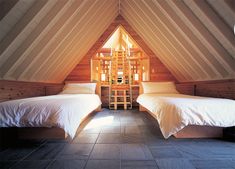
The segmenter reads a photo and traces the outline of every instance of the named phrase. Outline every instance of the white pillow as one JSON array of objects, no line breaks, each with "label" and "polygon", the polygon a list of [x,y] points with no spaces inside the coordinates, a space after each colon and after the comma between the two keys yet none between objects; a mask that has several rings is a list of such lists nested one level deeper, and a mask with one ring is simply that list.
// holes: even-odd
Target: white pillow
[{"label": "white pillow", "polygon": [[143,89],[143,93],[162,93],[177,94],[179,93],[176,89],[174,82],[142,82]]},{"label": "white pillow", "polygon": [[96,87],[96,83],[67,83],[64,87],[62,92],[59,94],[95,94]]}]

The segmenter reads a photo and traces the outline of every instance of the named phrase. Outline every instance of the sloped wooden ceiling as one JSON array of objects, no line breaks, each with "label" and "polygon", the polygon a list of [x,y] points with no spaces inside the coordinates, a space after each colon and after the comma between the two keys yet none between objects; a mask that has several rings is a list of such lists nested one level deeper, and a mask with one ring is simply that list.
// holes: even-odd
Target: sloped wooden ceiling
[{"label": "sloped wooden ceiling", "polygon": [[121,0],[121,14],[143,39],[164,64],[169,68],[179,81],[196,81],[222,79],[229,79],[235,77],[235,37],[233,31],[233,26],[235,23],[235,8],[233,0],[166,0],[145,0],[140,1],[130,0]]},{"label": "sloped wooden ceiling", "polygon": [[179,81],[196,81],[226,79],[235,79],[235,37],[233,32],[233,28],[235,23],[235,8],[233,0],[137,0],[38,0],[0,0],[0,79],[11,80],[45,82],[62,82],[73,68],[74,68],[111,23],[120,14],[140,36],[154,53],[165,65]]},{"label": "sloped wooden ceiling", "polygon": [[[118,1],[114,0],[19,0],[5,15],[0,22],[0,78],[8,80],[51,82],[62,82],[66,76],[77,64],[104,31],[116,17],[118,14]],[[8,5],[8,0],[4,0],[1,4],[1,8],[4,8],[4,3]]]}]

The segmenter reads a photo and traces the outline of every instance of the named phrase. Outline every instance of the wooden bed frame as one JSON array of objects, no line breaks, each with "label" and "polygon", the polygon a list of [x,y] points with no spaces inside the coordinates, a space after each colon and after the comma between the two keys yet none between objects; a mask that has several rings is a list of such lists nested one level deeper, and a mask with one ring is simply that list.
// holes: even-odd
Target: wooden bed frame
[{"label": "wooden bed frame", "polygon": [[[221,127],[203,126],[194,125],[190,125],[185,127],[184,128],[175,134],[174,133],[174,137],[179,138],[222,138],[223,136],[223,129],[225,128]],[[156,119],[156,118],[153,113],[146,108],[142,105],[139,105],[139,111],[143,111],[147,112]],[[143,92],[143,88],[141,84],[140,85],[139,90],[139,94],[142,94]]]},{"label": "wooden bed frame", "polygon": [[[66,139],[68,135],[67,134],[62,128],[54,127],[49,128],[45,127],[24,127],[20,128],[14,127],[10,127],[9,130],[15,130],[16,136],[17,138],[22,139]],[[96,94],[100,96],[98,97],[101,97],[101,90],[100,85],[97,81],[96,90]],[[101,110],[101,106],[97,107],[94,111],[91,112],[85,117],[81,120],[83,122],[88,116],[94,112],[102,111]],[[83,82],[75,81],[67,81],[69,82],[65,82],[65,84],[68,83],[92,83],[94,82],[81,81]],[[8,128],[2,128],[2,129],[6,133]],[[1,131],[1,127],[0,129]]]}]

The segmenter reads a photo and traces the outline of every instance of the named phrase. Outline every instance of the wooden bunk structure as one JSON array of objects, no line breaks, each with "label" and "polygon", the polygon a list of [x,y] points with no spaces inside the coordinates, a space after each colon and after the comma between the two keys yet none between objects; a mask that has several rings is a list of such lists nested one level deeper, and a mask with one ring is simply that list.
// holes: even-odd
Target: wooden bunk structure
[{"label": "wooden bunk structure", "polygon": [[114,109],[116,110],[118,106],[122,106],[125,110],[128,108],[132,109],[132,93],[130,84],[131,80],[130,62],[127,56],[127,52],[125,51],[119,50],[121,51],[115,51],[112,56],[111,62],[110,77],[111,77],[110,82],[109,101],[109,107],[110,109]]}]

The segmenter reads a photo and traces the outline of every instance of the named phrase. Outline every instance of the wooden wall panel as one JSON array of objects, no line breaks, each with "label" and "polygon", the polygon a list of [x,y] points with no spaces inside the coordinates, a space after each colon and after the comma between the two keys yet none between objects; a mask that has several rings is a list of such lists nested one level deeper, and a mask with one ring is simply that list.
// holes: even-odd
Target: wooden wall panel
[{"label": "wooden wall panel", "polygon": [[214,97],[223,98],[234,99],[235,101],[235,80],[227,81],[228,80],[224,81],[218,81],[214,82],[200,83],[196,84],[196,91],[195,95],[202,96]]},{"label": "wooden wall panel", "polygon": [[156,56],[151,56],[149,57],[150,59],[150,81],[176,81],[175,77],[170,73],[170,72],[162,63]]},{"label": "wooden wall panel", "polygon": [[97,52],[105,43],[115,30],[120,23],[121,22],[117,19],[112,23],[110,25],[104,32],[96,42],[89,50],[82,59],[79,63],[71,72],[66,78],[65,81],[90,81],[91,79],[91,59]]},{"label": "wooden wall panel", "polygon": [[196,93],[195,89],[195,85],[193,84],[176,84],[176,85],[177,92],[178,90],[181,94],[194,95],[195,95],[195,91]]},{"label": "wooden wall panel", "polygon": [[[64,81],[90,81],[91,79],[91,59],[104,44],[116,29],[121,24],[128,33],[136,42],[142,49],[149,58],[150,60],[150,77],[149,77],[151,81],[176,81],[175,77],[170,72],[157,57],[142,39],[135,31],[125,20],[122,16],[119,15],[114,21],[106,30],[97,41],[80,62],[67,77]],[[101,95],[102,107],[109,107],[108,103],[109,99],[108,96],[109,92],[107,87],[102,87],[101,90]],[[134,87],[132,92],[133,96],[133,106],[138,106],[138,103],[136,102],[137,96],[138,98],[139,92],[138,87]]]},{"label": "wooden wall panel", "polygon": [[52,84],[42,83],[24,82],[8,81],[0,80],[0,102],[17,99],[32,97],[39,96],[43,96],[47,95],[58,94],[61,90],[63,86],[62,84]]},{"label": "wooden wall panel", "polygon": [[233,79],[231,80],[226,80],[212,81],[196,82],[182,83],[176,84],[177,88],[177,90],[181,93],[186,94],[190,94],[191,92],[191,95],[202,96],[208,97],[223,98],[234,99],[235,101],[235,80]]},{"label": "wooden wall panel", "polygon": [[46,96],[51,95],[55,95],[59,93],[63,90],[64,84],[59,84],[55,85],[51,85],[45,86],[45,94]]},{"label": "wooden wall panel", "polygon": [[72,71],[67,77],[65,81],[90,81],[91,79],[91,61],[89,55],[86,55],[80,62]]},{"label": "wooden wall panel", "polygon": [[80,62],[67,77],[64,81],[87,81],[91,80],[91,72],[90,61],[91,59],[104,44],[112,34],[119,25],[122,25],[124,28],[128,33],[137,43],[143,50],[148,57],[149,55],[150,61],[150,80],[153,81],[176,81],[175,77],[171,74],[171,73],[163,64],[152,51],[135,31],[125,20],[122,16],[119,15],[114,21],[106,30],[97,41],[83,58]]}]

